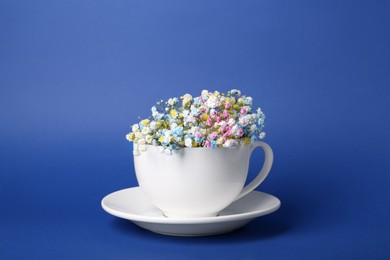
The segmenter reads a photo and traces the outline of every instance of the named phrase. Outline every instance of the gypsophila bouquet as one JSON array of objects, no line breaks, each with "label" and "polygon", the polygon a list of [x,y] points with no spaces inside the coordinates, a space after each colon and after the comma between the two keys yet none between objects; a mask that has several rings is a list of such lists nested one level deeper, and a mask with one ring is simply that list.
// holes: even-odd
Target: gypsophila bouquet
[{"label": "gypsophila bouquet", "polygon": [[133,151],[134,155],[138,155],[142,152],[146,151],[148,145],[160,146],[162,151],[170,154],[185,147],[230,148],[246,145],[253,142],[258,138],[262,139],[266,136],[263,131],[265,115],[258,107],[256,111],[252,111],[252,98],[241,94],[239,90],[234,89],[225,94],[217,91],[213,92],[203,90],[200,96],[196,97],[186,94],[179,98],[171,98],[165,102],[162,100],[156,103],[156,105],[151,108],[152,116],[147,119],[143,119],[139,123],[132,126],[132,131],[126,135],[127,140],[134,142],[134,147]]}]

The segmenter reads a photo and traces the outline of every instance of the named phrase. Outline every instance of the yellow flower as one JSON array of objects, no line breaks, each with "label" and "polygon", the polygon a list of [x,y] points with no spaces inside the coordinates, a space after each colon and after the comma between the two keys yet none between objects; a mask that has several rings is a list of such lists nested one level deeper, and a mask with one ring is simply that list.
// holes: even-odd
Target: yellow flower
[{"label": "yellow flower", "polygon": [[249,137],[245,137],[244,140],[245,144],[250,144],[251,140]]},{"label": "yellow flower", "polygon": [[128,141],[134,141],[135,137],[135,134],[132,132],[128,134],[127,133],[126,137]]},{"label": "yellow flower", "polygon": [[164,141],[164,138],[166,137],[162,136],[157,140],[161,143],[165,142]]},{"label": "yellow flower", "polygon": [[145,119],[141,121],[141,123],[143,126],[147,126],[150,122],[150,120],[149,119]]},{"label": "yellow flower", "polygon": [[171,109],[173,110],[170,110],[170,115],[174,118],[178,117],[177,116],[177,111],[175,109]]},{"label": "yellow flower", "polygon": [[209,115],[207,114],[203,114],[202,116],[202,120],[207,121],[207,120],[209,117]]},{"label": "yellow flower", "polygon": [[182,106],[185,107],[189,107],[190,103],[192,100],[192,96],[190,94],[186,94],[180,98],[182,98]]}]

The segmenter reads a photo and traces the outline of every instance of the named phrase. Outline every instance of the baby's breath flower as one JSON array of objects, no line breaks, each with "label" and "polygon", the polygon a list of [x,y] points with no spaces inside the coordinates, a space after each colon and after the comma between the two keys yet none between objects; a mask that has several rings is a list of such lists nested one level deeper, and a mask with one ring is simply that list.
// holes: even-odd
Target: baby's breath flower
[{"label": "baby's breath flower", "polygon": [[138,124],[134,124],[132,127],[132,131],[135,132],[139,129],[139,125]]},{"label": "baby's breath flower", "polygon": [[166,102],[160,100],[151,108],[152,116],[139,122],[131,127],[132,131],[126,135],[126,140],[134,142],[134,155],[138,155],[146,151],[148,145],[159,146],[163,152],[170,154],[184,147],[229,148],[246,145],[260,139],[265,138],[265,134],[262,130],[264,126],[265,115],[260,108],[252,112],[252,98],[242,95],[239,90],[234,89],[225,94],[218,91],[210,92],[204,89],[199,97],[194,97],[190,94],[186,94],[181,97],[181,107],[178,97],[171,98]]},{"label": "baby's breath flower", "polygon": [[189,94],[185,94],[182,98],[183,99],[182,102],[183,107],[188,107],[190,102],[191,102],[192,98],[193,97]]}]

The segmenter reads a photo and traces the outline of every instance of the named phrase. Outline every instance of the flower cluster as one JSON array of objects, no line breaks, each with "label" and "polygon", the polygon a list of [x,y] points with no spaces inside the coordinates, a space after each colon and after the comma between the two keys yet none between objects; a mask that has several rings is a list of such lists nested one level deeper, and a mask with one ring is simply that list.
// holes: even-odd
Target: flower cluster
[{"label": "flower cluster", "polygon": [[148,145],[160,146],[161,150],[171,154],[171,153],[185,147],[198,147],[215,148],[220,147],[229,148],[246,145],[253,142],[258,138],[262,139],[266,136],[263,131],[265,115],[260,108],[252,112],[252,97],[241,95],[241,91],[233,89],[226,94],[217,91],[213,92],[203,90],[200,96],[194,97],[189,94],[186,94],[179,98],[171,98],[165,102],[162,100],[156,103],[156,105],[151,108],[152,116],[147,119],[143,119],[139,123],[132,126],[132,131],[126,135],[127,140],[134,142],[134,148],[133,153],[136,155],[146,151]]}]

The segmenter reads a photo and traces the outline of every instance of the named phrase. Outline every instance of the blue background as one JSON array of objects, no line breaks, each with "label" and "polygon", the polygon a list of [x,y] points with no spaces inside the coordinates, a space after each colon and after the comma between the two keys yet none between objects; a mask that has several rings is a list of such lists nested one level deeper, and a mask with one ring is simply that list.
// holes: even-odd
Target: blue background
[{"label": "blue background", "polygon": [[[184,258],[271,259],[390,259],[390,220],[390,148],[389,128],[390,96],[390,1],[127,1],[123,0],[103,1],[2,1],[0,8],[0,259],[92,259]],[[113,217],[101,209],[100,200],[111,192],[136,185],[130,144],[125,140],[125,135],[139,116],[146,117],[155,101],[187,93],[198,94],[203,89],[226,91],[235,87],[254,98],[254,104],[266,113],[266,141],[274,148],[275,160],[270,176],[258,189],[281,198],[282,206],[276,213],[257,219],[242,229],[225,235],[199,238],[178,238],[159,235],[140,229],[130,222]],[[250,175],[256,175],[260,162],[253,162]]]}]

